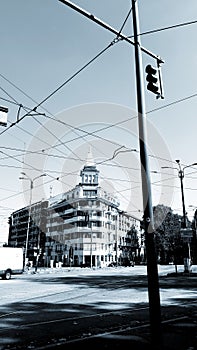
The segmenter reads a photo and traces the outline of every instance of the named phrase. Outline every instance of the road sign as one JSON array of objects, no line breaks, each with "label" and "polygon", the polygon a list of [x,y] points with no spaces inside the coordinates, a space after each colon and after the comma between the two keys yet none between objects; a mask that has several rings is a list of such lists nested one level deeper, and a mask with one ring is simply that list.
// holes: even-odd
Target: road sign
[{"label": "road sign", "polygon": [[181,237],[184,242],[190,242],[193,236],[193,230],[190,228],[182,228],[180,231]]}]

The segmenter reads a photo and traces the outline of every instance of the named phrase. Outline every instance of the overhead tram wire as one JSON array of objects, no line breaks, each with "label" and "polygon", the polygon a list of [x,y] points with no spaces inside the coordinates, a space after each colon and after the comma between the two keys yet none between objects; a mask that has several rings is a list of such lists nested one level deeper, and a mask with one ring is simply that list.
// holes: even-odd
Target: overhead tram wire
[{"label": "overhead tram wire", "polygon": [[130,15],[132,11],[132,6],[128,13],[121,27],[117,36],[117,38],[118,38],[125,26],[127,21],[128,20]]},{"label": "overhead tram wire", "polygon": [[[151,113],[168,107],[187,100],[192,98],[197,97],[197,94],[193,94],[193,95],[188,96],[184,98],[182,98],[170,103],[163,106],[161,106],[152,110],[146,112],[148,113],[146,114]],[[103,130],[107,128],[110,128],[114,126],[115,125],[122,124],[129,120],[137,118],[137,116],[135,117],[129,118],[123,121],[121,121],[115,124],[113,124],[103,128]],[[74,129],[78,129],[77,128],[70,125],[66,123],[64,123]],[[45,115],[45,117],[51,118],[52,119],[58,122],[58,120],[55,119]],[[0,135],[4,132],[8,130],[10,128],[6,128],[1,134],[0,132]],[[16,124],[14,123],[12,123],[10,127]],[[31,109],[28,111],[30,112],[34,110],[35,108],[33,110]],[[84,130],[80,129],[78,130],[85,132]],[[68,79],[68,81],[71,80],[72,77]],[[17,89],[22,90],[17,87]],[[29,115],[31,114],[27,114],[25,116]],[[60,121],[59,122],[63,123],[64,122]],[[26,131],[22,129],[23,131],[28,132]],[[49,114],[51,113],[47,111]],[[76,74],[72,75],[75,76]],[[17,105],[19,105],[18,102]],[[33,136],[32,133],[31,136]],[[25,94],[24,91],[23,93]],[[92,133],[87,133],[90,134]],[[62,85],[63,87],[63,84]],[[57,92],[57,89],[56,90]],[[94,133],[95,135],[95,132]]]},{"label": "overhead tram wire", "polygon": [[[7,131],[7,130],[13,126],[17,123],[18,123],[28,115],[32,116],[31,115],[31,111],[32,112],[36,111],[39,106],[40,106],[50,98],[54,94],[70,81],[84,69],[95,60],[109,48],[117,42],[118,42],[118,38],[116,38],[106,47],[101,51],[92,59],[79,70],[68,79],[55,90],[43,100],[41,102],[37,104],[37,106],[32,109],[28,110],[30,111],[24,115],[18,120],[14,123],[13,123],[6,129],[0,133],[0,135]],[[2,74],[1,76],[4,78]],[[25,95],[29,97],[27,94]],[[72,152],[71,149],[70,151]],[[22,91],[21,89],[20,91]]]},{"label": "overhead tram wire", "polygon": [[[28,112],[30,112],[34,111],[51,97],[64,86],[69,82],[83,70],[109,48],[114,44],[120,40],[124,40],[120,37],[118,37],[118,41],[117,38],[113,40],[110,44],[101,51],[92,59],[85,65],[75,73],[63,83],[49,95],[39,103],[38,103],[36,107],[35,107]],[[193,24],[197,24],[197,19],[193,21],[188,22],[172,25],[167,27],[163,27],[158,29],[148,31],[138,34],[141,35],[152,34],[158,32],[176,28]],[[124,26],[124,25],[130,14],[131,10],[130,10],[124,23],[119,32],[119,36],[120,35],[121,31]],[[12,83],[13,87],[14,86],[24,94],[28,97],[32,98],[29,96],[23,91],[17,87]],[[0,73],[1,78],[2,77],[10,83],[11,82]],[[18,122],[22,120],[22,119],[27,116],[25,114]],[[7,130],[6,128],[0,135]],[[14,125],[16,123],[13,123],[10,127]]]},{"label": "overhead tram wire", "polygon": [[109,44],[93,58],[81,68],[69,78],[57,88],[50,94],[37,105],[36,108],[40,107],[43,103],[44,103],[50,98],[63,87],[67,84],[75,77],[80,73],[86,68],[99,57],[107,50],[114,45],[117,41],[115,39]]},{"label": "overhead tram wire", "polygon": [[[119,37],[117,36],[106,48],[101,51],[91,60],[84,66],[68,79],[54,91],[53,92],[53,93],[49,95],[43,100],[39,103],[38,103],[36,107],[29,111],[30,116],[31,114],[31,112],[36,111],[38,107],[42,105],[47,100],[60,89],[77,75],[90,64],[102,54],[109,48],[117,42],[119,41]],[[126,22],[130,14],[131,10],[130,10],[119,32],[119,34],[126,23]],[[23,118],[28,115],[26,114],[18,120],[15,122],[17,123],[23,119]],[[52,132],[45,127],[45,128],[48,132],[54,136],[55,136]],[[64,144],[56,137],[60,143],[66,147],[65,144]],[[7,80],[10,84],[10,81],[7,79],[1,74],[1,76]],[[14,123],[12,123],[9,127],[11,127],[16,124]],[[74,154],[71,149],[70,150],[68,146],[67,148],[70,151]],[[38,120],[34,118],[39,124],[41,124]],[[26,93],[25,95],[28,97],[29,97]],[[6,131],[4,129],[4,131],[2,133]],[[15,87],[17,86],[15,85],[14,85]],[[10,96],[9,96],[9,97],[13,98]],[[21,89],[20,91],[22,91]],[[83,137],[82,135],[81,137]]]},{"label": "overhead tram wire", "polygon": [[164,109],[177,104],[193,98],[196,97],[197,97],[197,93],[195,93],[195,94],[187,96],[188,97],[181,98],[167,104],[159,107],[157,108],[155,108],[146,112],[148,114]]},{"label": "overhead tram wire", "polygon": [[[97,130],[92,133],[87,132],[82,129],[74,127],[73,126],[66,123],[50,117],[45,115],[45,117],[49,118],[55,121],[60,122],[70,127],[71,128],[79,130],[84,132],[89,135],[90,135],[103,139],[112,143],[114,143],[110,140],[108,140],[105,138],[100,137],[95,135],[96,132],[99,132],[106,129],[111,128],[116,125],[119,125],[136,118],[138,117],[130,117],[123,121],[118,122],[114,124],[109,125]],[[191,98],[197,97],[197,94],[193,94],[184,98],[179,99],[175,101],[160,107],[154,109],[149,111],[146,112],[148,113],[152,113],[154,112],[178,103],[182,102]],[[27,133],[32,136],[36,137],[26,130],[25,130],[17,125],[21,130]],[[75,139],[81,138],[81,136],[80,136]],[[51,149],[51,144],[50,147],[47,149]],[[56,145],[57,148],[60,145]],[[19,105],[19,103],[15,103],[18,105]],[[159,158],[163,160],[165,159]],[[119,145],[118,145],[119,147],[121,146]],[[40,140],[39,137],[38,139]],[[45,143],[47,144],[46,141]],[[58,151],[60,152],[59,149]],[[74,138],[73,140],[75,140]]]},{"label": "overhead tram wire", "polygon": [[[3,200],[10,199],[8,198],[15,196],[13,195],[8,197],[7,197],[1,200]],[[156,181],[158,182],[153,182],[153,184],[159,183],[161,181]],[[167,187],[171,187],[173,186],[165,185],[161,185]],[[120,195],[122,191],[126,191],[128,189],[125,189],[121,191],[119,191],[120,193]],[[132,187],[134,188],[132,189],[139,188],[139,186],[134,186],[136,187]],[[187,188],[190,190],[195,190],[192,188]],[[52,180],[51,180],[46,183],[52,183],[50,182],[54,180]],[[167,180],[166,178],[166,181],[170,179],[169,177]],[[56,180],[56,178],[52,178],[55,180]],[[67,174],[68,175],[71,173]],[[130,189],[129,187],[128,190]],[[123,194],[122,196],[124,197]],[[135,170],[137,170],[136,168]],[[175,178],[174,176],[173,178]]]},{"label": "overhead tram wire", "polygon": [[[24,164],[28,166],[31,169],[36,171],[40,171],[41,170],[31,165],[24,162],[24,160],[20,160],[13,156],[4,152],[1,150],[0,153],[1,153],[12,159],[13,159],[18,162],[24,165]],[[58,178],[53,176],[49,174],[47,175],[53,179],[49,182],[56,180],[58,180],[56,179]],[[64,184],[65,184],[64,181],[60,181]],[[4,200],[6,199],[2,199],[0,200]]]},{"label": "overhead tram wire", "polygon": [[[96,59],[102,54],[109,48],[117,42],[119,41],[119,36],[118,34],[117,37],[106,47],[101,51],[91,60],[84,66],[72,76],[62,85],[57,89],[53,92],[55,93],[71,80],[75,75],[79,73]],[[119,34],[120,34],[126,23],[130,15],[131,11],[131,9],[130,9],[119,31]],[[76,154],[67,146],[65,146],[65,143],[61,142],[60,141],[61,145],[63,145],[76,156]],[[46,101],[46,97],[40,104],[40,105],[42,104]],[[84,138],[83,134],[82,136],[79,136],[79,138]],[[47,98],[47,99],[52,96],[50,94]],[[49,133],[50,132],[51,134],[51,131],[47,129]],[[92,133],[88,133],[88,135],[90,134],[94,134]],[[39,106],[39,105],[37,106],[38,108]],[[38,122],[40,123],[39,120]]]},{"label": "overhead tram wire", "polygon": [[[55,134],[54,134],[40,123],[36,118],[35,120],[36,122],[42,125],[42,127],[43,127],[51,134],[60,142],[61,142],[59,138],[57,138]],[[4,90],[4,94],[5,93],[11,98],[15,101],[15,103],[19,105],[15,99]],[[74,152],[68,148],[65,144],[61,143],[65,147],[74,154]],[[33,118],[35,117],[31,114],[29,115]],[[10,125],[10,127],[14,124],[15,126],[15,123],[14,123]],[[63,152],[60,152],[60,150],[57,150],[61,153],[64,154]],[[19,106],[22,106],[25,110],[25,107],[21,105]],[[43,142],[43,140],[39,139],[39,140]],[[35,136],[33,135],[31,134],[31,136]],[[23,128],[18,127],[21,129]],[[75,156],[77,156],[76,153]],[[27,130],[26,132],[28,133]],[[1,132],[0,134],[1,136]],[[79,160],[79,157],[78,158]]]},{"label": "overhead tram wire", "polygon": [[115,40],[115,39],[111,42],[92,59],[81,68],[69,78],[56,89],[44,99],[33,108],[27,113],[25,114],[15,122],[11,124],[8,128],[1,132],[0,135],[7,131],[10,128],[21,121],[27,116],[32,115],[29,113],[34,112],[36,112],[37,108],[39,107],[50,98],[64,86],[80,73],[88,66],[100,56],[107,50],[120,40],[121,39]]},{"label": "overhead tram wire", "polygon": [[[121,30],[120,30],[116,38],[106,47],[101,51],[92,59],[80,69],[69,78],[50,94],[38,104],[36,108],[37,108],[40,106],[50,98],[63,87],[90,64],[106,51],[108,49],[113,45],[120,40],[123,40],[121,36]],[[158,29],[143,33],[139,34],[140,35],[151,34],[151,32],[153,33],[158,32],[162,30],[172,29],[173,28],[196,23],[197,21],[193,21],[193,22],[182,23],[168,27]],[[130,10],[125,20],[121,29],[123,28],[130,14],[131,10]]]},{"label": "overhead tram wire", "polygon": [[37,119],[33,117],[33,119],[47,131],[50,135],[54,136],[55,139],[60,142],[60,146],[63,146],[74,155],[81,161],[82,159],[74,152],[73,151],[70,147],[68,147],[66,143],[63,143],[59,137],[58,137],[50,130],[38,120]]},{"label": "overhead tram wire", "polygon": [[[113,141],[97,135],[94,134],[97,133],[117,125],[121,124],[122,122],[118,122],[115,124],[111,124],[109,125],[96,130],[97,131],[92,132],[88,132],[80,128],[72,126],[72,125],[65,122],[61,120],[59,120],[53,116],[48,116],[45,113],[44,117],[60,123],[67,126],[71,129],[76,130],[82,132],[86,134],[86,136],[93,136],[99,139],[109,142],[118,146],[119,147],[120,145]],[[83,138],[83,136],[76,136],[78,137],[66,142],[72,142],[79,139]],[[17,125],[21,130],[25,132],[30,134],[31,136],[35,136],[33,135]],[[11,100],[7,100],[8,102],[13,103],[19,106],[19,103],[10,101]],[[53,148],[56,147],[60,146],[62,143],[56,145],[54,145]],[[132,118],[133,119],[137,118],[135,117],[131,118],[128,118],[128,120],[129,122]],[[45,110],[51,115],[52,115],[51,113],[44,108],[42,107]],[[15,85],[16,89],[17,87],[22,93],[22,90]],[[50,146],[48,149],[44,149],[47,150],[51,149],[51,147]],[[24,91],[23,93],[27,96],[28,96]],[[13,85],[10,81],[8,82]],[[20,104],[20,106],[21,106],[23,107],[24,106]],[[34,120],[36,120],[34,116]],[[31,110],[30,107],[29,110]],[[125,122],[127,121],[127,120],[126,121],[122,121]]]},{"label": "overhead tram wire", "polygon": [[197,96],[197,94],[193,95],[190,96],[179,100],[171,103],[162,107],[154,109],[154,110],[147,112],[149,113],[153,112],[157,110],[160,110],[161,109],[177,103],[187,100],[187,99],[192,98]]},{"label": "overhead tram wire", "polygon": [[[107,129],[105,128],[110,128],[117,124],[124,123],[125,121],[124,119],[124,121],[117,123],[116,124],[105,127],[103,127],[102,130]],[[155,158],[157,159],[169,161],[168,159],[163,159],[165,158],[158,157],[151,155],[150,156]],[[18,127],[22,130],[30,135],[35,137],[38,138],[37,137],[33,135],[29,132],[28,131],[23,129],[18,126],[16,127]],[[51,149],[51,144],[50,147],[45,149],[44,151],[43,148],[40,152],[43,152],[47,150]],[[95,134],[95,131],[94,133],[88,133],[86,134],[92,135],[96,137],[99,137],[93,134]],[[111,142],[111,141],[104,138],[101,138],[109,142]],[[154,112],[155,110],[151,110],[153,111],[149,111],[148,113]],[[126,121],[133,119],[133,118],[128,118]],[[177,102],[172,102],[174,103],[172,104],[177,103],[180,101],[175,101]],[[61,144],[57,145],[54,146],[57,147]],[[101,130],[101,129],[100,129],[96,131],[97,132]],[[197,95],[193,95],[192,97],[196,96]],[[181,101],[184,99],[181,99],[180,103]],[[39,140],[41,139],[39,138],[37,139]],[[109,159],[106,160],[106,161],[107,162]],[[72,141],[71,139],[69,142]],[[48,144],[47,142],[44,143]],[[168,105],[165,106],[168,107]],[[8,157],[10,156],[8,155],[7,155]],[[57,156],[58,155],[54,156],[57,157]],[[85,132],[84,129],[83,131]],[[59,149],[58,151],[60,152]],[[155,109],[157,110],[159,109]],[[133,117],[135,118],[137,117]],[[81,138],[80,136],[79,138]],[[123,147],[122,145],[121,147]],[[37,153],[39,154],[39,152]],[[120,148],[120,145],[119,146]]]},{"label": "overhead tram wire", "polygon": [[[140,33],[139,36],[141,36],[157,33],[159,32],[168,30],[173,29],[179,28],[185,26],[191,25],[193,24],[197,24],[197,20],[193,20],[195,21],[184,22],[182,23],[169,26],[156,29],[151,30],[144,32]],[[129,36],[129,38],[131,38],[134,36]]]},{"label": "overhead tram wire", "polygon": [[[112,43],[116,43],[114,41],[110,44],[96,56],[87,64],[83,67],[71,77],[65,82],[57,89],[53,92],[55,93],[57,91],[69,81],[81,71],[85,67],[95,59],[103,52],[108,48],[110,47]],[[195,97],[197,96],[197,94],[195,94],[188,97],[181,99],[178,100],[169,104],[155,109],[147,112],[148,113],[150,113],[161,109],[177,103],[180,102],[184,101],[190,98]],[[114,126],[115,124],[113,124],[102,129],[110,128]],[[37,107],[33,108],[35,109],[31,109],[30,108],[29,113],[35,110],[36,110]],[[17,88],[27,96],[30,98],[27,94],[25,94],[22,90],[15,86]],[[47,98],[42,101],[45,101],[52,95],[51,93]],[[122,121],[116,124],[122,124],[126,121]],[[8,79],[6,79],[1,73],[1,76],[5,79],[10,82]],[[16,123],[12,123],[10,127],[14,125]],[[37,105],[39,106],[44,102],[40,102],[41,103]],[[84,136],[79,136],[79,138],[82,138]],[[26,114],[25,116],[28,115],[32,116],[30,115],[32,114]],[[89,134],[93,134],[93,133],[87,133]],[[132,118],[132,119],[136,118],[134,117]],[[129,119],[127,120],[131,119],[131,118],[127,118]],[[94,132],[94,136],[95,136],[95,132]],[[23,116],[21,119],[24,117],[24,116]],[[74,126],[73,129],[75,129]],[[5,132],[7,130],[6,128]],[[82,130],[83,132],[85,131],[83,130]],[[18,102],[17,104],[19,105]],[[183,25],[182,23],[181,25]],[[178,26],[177,24],[176,26]],[[71,125],[70,127],[72,127]]]},{"label": "overhead tram wire", "polygon": [[[193,21],[185,22],[156,29],[155,29],[140,33],[139,36],[141,36],[149,34],[153,34],[158,32],[165,31],[171,29],[179,28],[181,27],[190,25],[195,24],[197,23],[197,19]],[[62,84],[52,93],[45,99],[43,100],[44,102],[60,89],[66,84],[82,70],[93,61],[109,48],[112,45],[110,44],[104,49],[83,67],[72,76],[66,81]],[[0,76],[15,87],[17,89],[20,91],[34,102],[36,103],[38,103],[34,100],[27,94],[21,89],[19,88],[15,85],[1,73],[0,72]],[[120,34],[125,25],[128,18],[132,10],[133,9],[130,9],[128,14],[120,30],[119,29],[119,34]],[[41,105],[43,102],[40,102],[37,106],[37,107]],[[128,36],[128,38],[129,38],[134,36]],[[116,42],[112,41],[113,44]]]},{"label": "overhead tram wire", "polygon": [[[6,200],[15,196],[17,196],[20,194],[22,194],[24,191],[20,193],[16,194],[13,195],[2,199],[3,200],[1,201]],[[130,187],[127,189],[125,189],[118,192],[122,195],[121,196],[125,198],[123,194],[120,193],[128,190],[132,189]],[[49,175],[49,176],[53,178],[53,179],[46,182],[45,184],[50,183],[58,178],[53,177]],[[163,185],[162,183],[162,186],[173,188],[175,187],[173,186],[167,185]],[[159,181],[151,183],[154,185],[158,185],[156,184],[160,182],[161,181]],[[188,188],[186,189],[193,190],[197,190],[195,187],[195,189],[193,188]],[[133,189],[139,188],[139,186],[136,186],[132,188]],[[167,181],[171,179],[172,178],[168,178],[168,179],[165,180]],[[69,175],[72,173],[69,173],[65,175]],[[136,170],[138,169],[134,169],[132,170]],[[48,173],[51,171],[46,172]],[[171,177],[174,178],[176,177]],[[178,186],[177,188],[179,188]],[[76,175],[76,172],[75,173]],[[118,182],[118,179],[117,180]],[[162,181],[163,183],[163,180]]]},{"label": "overhead tram wire", "polygon": [[[39,107],[51,97],[64,86],[69,82],[77,75],[101,55],[109,48],[121,39],[121,31],[123,28],[131,12],[131,10],[130,10],[119,32],[116,38],[106,47],[101,51],[92,59],[80,69],[75,73],[68,79],[50,94],[33,108],[33,109],[30,110],[29,113],[34,112],[36,111],[38,107]],[[15,122],[17,123],[23,119],[28,115],[26,114],[25,114],[18,120]],[[0,75],[0,76],[7,80],[9,83],[10,81],[1,74]],[[11,127],[16,123],[14,123],[9,126]],[[25,95],[30,98],[26,93]],[[19,90],[24,93],[21,89]],[[0,133],[0,134],[1,135],[4,132]],[[16,87],[14,84],[12,85]]]},{"label": "overhead tram wire", "polygon": [[[75,127],[69,124],[62,121],[56,119],[56,118],[45,115],[45,117],[68,126],[71,128],[81,131],[87,134],[88,135],[93,135],[96,137],[99,137],[94,135],[97,132],[99,132],[115,126],[120,125],[124,123],[133,119],[137,118],[137,116],[131,117],[128,118],[122,121],[116,122],[118,123],[111,124],[95,131],[93,133],[87,132],[80,128]],[[197,93],[190,95],[183,98],[178,99],[172,102],[159,107],[153,109],[146,112],[148,114],[161,110],[185,101],[195,97],[197,97]],[[18,105],[19,105],[19,103],[15,103]],[[50,115],[51,113],[47,111]],[[33,136],[32,134],[29,135]],[[82,136],[78,137],[81,138],[81,137]],[[23,93],[25,94],[24,91]],[[100,136],[99,138],[101,138]],[[77,137],[76,139],[78,139]],[[103,137],[102,139],[104,139]],[[73,140],[75,140],[74,138]]]},{"label": "overhead tram wire", "polygon": [[[56,180],[56,178],[51,176],[53,178],[52,182],[54,180]],[[16,158],[14,156],[13,158],[16,160]],[[24,162],[20,161],[18,161],[22,163]],[[2,153],[7,154],[5,152]],[[112,165],[113,164],[109,165],[112,166]],[[108,161],[107,159],[106,162]],[[68,175],[70,174],[65,174]],[[10,159],[10,156],[9,157]],[[110,159],[111,159],[111,158],[110,157]],[[37,170],[37,169],[36,168],[36,170]],[[49,170],[49,172],[50,172],[50,171]],[[50,182],[51,182],[51,181],[50,180]]]}]

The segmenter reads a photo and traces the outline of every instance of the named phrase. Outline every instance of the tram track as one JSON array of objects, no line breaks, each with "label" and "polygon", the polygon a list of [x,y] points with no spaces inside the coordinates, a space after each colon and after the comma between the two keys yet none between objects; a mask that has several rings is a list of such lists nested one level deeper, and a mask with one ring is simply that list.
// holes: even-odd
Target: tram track
[{"label": "tram track", "polygon": [[[149,321],[149,306],[147,301],[143,297],[143,293],[146,288],[146,280],[145,276],[138,276],[138,278],[122,277],[105,279],[95,276],[85,276],[53,277],[49,279],[38,276],[32,276],[24,281],[25,291],[29,290],[32,286],[32,294],[28,297],[22,297],[23,290],[20,284],[20,289],[17,290],[17,300],[14,299],[14,294],[6,299],[1,301],[0,310],[0,324],[1,322],[0,335],[1,339],[5,339],[6,347],[0,346],[0,350],[15,350],[31,348],[39,350],[48,349],[55,349],[62,346],[66,346],[70,349],[85,342],[96,342],[98,339],[110,337],[129,337],[133,334],[147,334],[150,326]],[[179,283],[180,292],[176,304],[176,299],[172,299],[169,303],[161,306],[162,316],[162,325],[172,324],[178,322],[187,322],[188,317],[185,311],[196,307],[195,290],[195,282],[193,279],[193,285],[188,280],[189,292],[185,298],[186,286],[182,290],[182,285]],[[165,279],[163,286],[168,296],[173,297],[168,293],[169,287],[175,289],[175,285],[172,280]],[[131,295],[135,295],[130,290],[136,291],[137,301],[132,299]],[[9,285],[12,292],[17,282],[16,280],[13,285]]]}]

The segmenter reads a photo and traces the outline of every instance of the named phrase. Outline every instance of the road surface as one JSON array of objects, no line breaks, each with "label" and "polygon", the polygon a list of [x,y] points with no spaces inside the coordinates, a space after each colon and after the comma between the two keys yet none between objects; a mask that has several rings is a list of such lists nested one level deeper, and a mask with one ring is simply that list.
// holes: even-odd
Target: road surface
[{"label": "road surface", "polygon": [[[39,269],[35,275],[32,270],[27,272],[20,276],[14,276],[8,281],[0,280],[0,321],[1,325],[0,332],[1,341],[0,350],[17,349],[51,349],[59,347],[70,349],[80,343],[98,344],[101,338],[115,341],[113,348],[118,344],[115,338],[124,332],[124,339],[130,338],[131,334],[136,337],[140,336],[142,343],[148,341],[149,333],[149,313],[146,266],[137,266],[128,268],[84,269],[70,268],[54,269]],[[195,310],[197,298],[197,277],[183,276],[177,278],[167,275],[175,271],[174,266],[158,266],[159,276],[162,322],[183,322],[187,316],[185,310]],[[197,271],[195,265],[192,271]],[[180,266],[178,271],[182,271]]]}]

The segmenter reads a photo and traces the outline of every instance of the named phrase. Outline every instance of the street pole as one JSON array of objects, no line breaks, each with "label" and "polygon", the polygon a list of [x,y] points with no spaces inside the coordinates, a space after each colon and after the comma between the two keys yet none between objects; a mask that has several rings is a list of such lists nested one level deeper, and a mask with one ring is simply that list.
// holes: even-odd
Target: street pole
[{"label": "street pole", "polygon": [[[35,177],[36,178],[32,179],[24,172],[22,172],[20,173],[26,177],[19,177],[19,179],[24,180],[29,180],[30,182],[30,194],[29,207],[28,222],[27,227],[26,242],[25,251],[24,264],[26,265],[27,254],[28,248],[28,244],[30,228],[31,215],[32,203],[32,198],[33,188],[34,180],[35,180],[41,177],[46,176],[46,174],[45,173]],[[38,259],[38,252],[37,254],[36,261],[35,272],[37,271]],[[40,241],[40,234],[39,234],[37,246],[37,249],[39,249]]]},{"label": "street pole", "polygon": [[[92,249],[92,242],[93,244],[92,239],[92,219],[90,224],[91,226],[91,245],[90,249],[91,249],[90,253],[91,257],[91,270],[92,268],[92,252],[93,254]],[[92,218],[92,212],[91,214],[91,220]]]},{"label": "street pole", "polygon": [[116,218],[116,223],[115,221],[116,225],[115,227],[116,231],[116,267],[118,267],[118,213],[117,211]]},{"label": "street pole", "polygon": [[146,145],[146,130],[145,125],[146,119],[145,106],[144,89],[143,72],[141,48],[139,33],[139,20],[138,15],[137,0],[132,0],[133,25],[135,48],[136,81],[137,94],[138,116],[139,139],[140,149],[141,170],[142,186],[143,197],[144,223],[145,237],[147,261],[148,292],[149,296],[149,304],[150,324],[152,345],[154,349],[161,349],[161,318],[160,301],[159,286],[156,254],[155,250],[154,235],[153,210],[152,205],[152,200],[148,160]]},{"label": "street pole", "polygon": [[25,252],[25,256],[24,263],[26,267],[26,262],[27,256],[28,246],[29,234],[30,228],[31,214],[31,210],[32,198],[33,182],[34,181],[30,180],[30,195],[29,206],[28,221],[27,228],[26,241]]},{"label": "street pole", "polygon": [[[187,228],[187,214],[185,208],[184,189],[183,185],[184,171],[187,168],[189,168],[197,165],[197,162],[193,163],[182,168],[181,165],[180,160],[176,160],[177,165],[178,163],[179,168],[177,168],[166,166],[161,167],[164,169],[174,169],[178,170],[178,177],[180,178],[181,190],[182,205],[183,215],[183,220],[181,220],[181,225],[180,234],[182,229],[184,232]],[[188,242],[187,247],[185,243],[184,246],[184,268],[184,272],[190,272],[191,268],[190,261],[191,263],[191,255],[190,246],[190,242]]]},{"label": "street pole", "polygon": [[[185,168],[188,168],[192,166],[196,166],[197,164],[197,163],[193,163],[182,168],[181,165],[180,160],[176,160],[177,165],[178,163],[179,168],[178,175],[180,179],[181,187],[182,206],[183,210],[183,219],[182,228],[185,229],[187,228],[187,220],[185,207],[184,192],[183,184],[184,172]],[[191,257],[190,242],[188,242],[187,245],[185,243],[184,258],[184,272],[189,273],[191,270]]]},{"label": "street pole", "polygon": [[118,211],[116,211],[115,216],[115,241],[116,257],[116,267],[118,267],[118,224],[119,220],[117,219],[119,219],[119,215]]},{"label": "street pole", "polygon": [[85,11],[68,0],[59,0],[59,1],[80,13],[104,28],[115,34],[119,38],[135,46],[136,81],[137,92],[138,114],[139,134],[141,169],[144,215],[147,262],[148,288],[149,296],[150,324],[153,344],[158,349],[160,348],[161,336],[161,326],[160,303],[159,288],[157,263],[154,240],[153,218],[153,214],[150,181],[148,165],[148,160],[146,146],[145,128],[144,123],[146,118],[145,111],[144,88],[142,70],[142,52],[144,52],[153,58],[157,60],[157,63],[163,63],[163,60],[141,46],[138,33],[140,33],[139,29],[137,4],[137,0],[132,0],[133,23],[134,35],[134,42],[123,34],[111,27],[91,14]]},{"label": "street pole", "polygon": [[183,213],[183,217],[182,228],[186,228],[187,226],[187,217],[185,207],[184,191],[183,182],[184,174],[184,170],[187,168],[191,168],[189,167],[196,166],[197,164],[197,162],[191,164],[183,167],[182,169],[181,165],[180,160],[176,160],[177,165],[178,163],[179,168],[172,167],[166,166],[162,166],[162,169],[174,169],[178,170],[178,176],[180,179],[181,189],[182,207]]},{"label": "street pole", "polygon": [[183,223],[182,227],[185,228],[186,228],[187,225],[186,220],[186,213],[185,206],[184,193],[183,184],[184,172],[181,167],[180,160],[176,160],[177,163],[179,167],[179,170],[178,175],[180,179],[181,189],[182,204],[183,214]]}]

